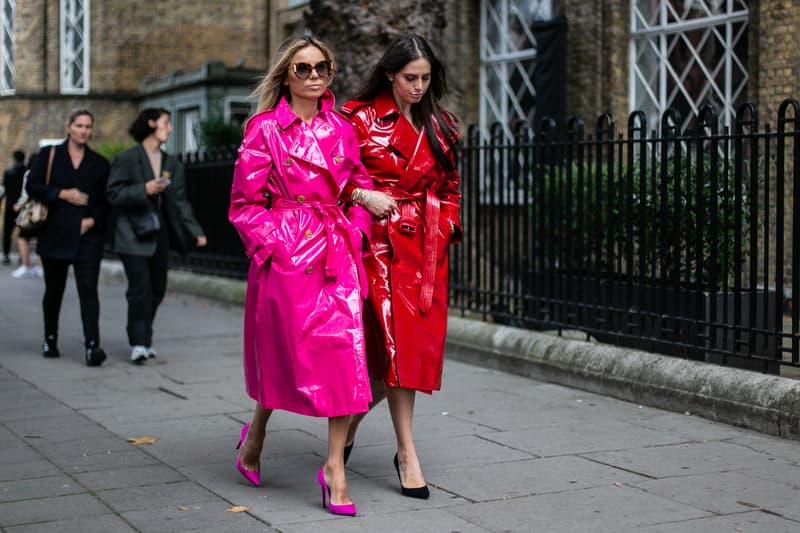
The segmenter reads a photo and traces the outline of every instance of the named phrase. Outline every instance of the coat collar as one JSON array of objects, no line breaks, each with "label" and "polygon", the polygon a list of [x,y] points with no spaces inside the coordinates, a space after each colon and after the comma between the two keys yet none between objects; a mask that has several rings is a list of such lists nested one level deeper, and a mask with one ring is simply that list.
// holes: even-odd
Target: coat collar
[{"label": "coat collar", "polygon": [[[291,108],[286,96],[282,96],[274,110],[276,120],[281,128],[284,130],[300,119]],[[335,98],[330,89],[326,89],[320,99],[320,112],[327,112],[334,108]]]},{"label": "coat collar", "polygon": [[409,188],[415,183],[433,167],[435,162],[428,140],[423,130],[417,132],[412,125],[400,112],[390,92],[385,90],[375,98],[375,109],[377,117],[380,121],[389,120],[394,120],[395,124],[388,143],[397,150],[408,162],[404,173],[399,180]]}]

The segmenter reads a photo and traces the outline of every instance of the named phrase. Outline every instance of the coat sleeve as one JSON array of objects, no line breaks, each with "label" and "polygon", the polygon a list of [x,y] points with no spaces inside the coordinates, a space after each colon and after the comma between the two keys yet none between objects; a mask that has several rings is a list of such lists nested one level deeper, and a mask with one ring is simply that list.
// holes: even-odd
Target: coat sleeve
[{"label": "coat sleeve", "polygon": [[132,178],[134,162],[132,151],[125,151],[114,158],[112,164],[107,186],[108,200],[112,206],[126,208],[146,207],[149,203],[144,181],[136,181]]},{"label": "coat sleeve", "polygon": [[30,198],[44,202],[48,204],[55,204],[58,200],[58,195],[61,190],[59,187],[52,185],[52,173],[53,169],[51,167],[51,184],[46,184],[46,175],[48,162],[51,150],[56,150],[56,146],[52,146],[40,151],[33,163],[25,187],[25,189]]},{"label": "coat sleeve", "polygon": [[[349,178],[343,190],[343,199],[346,205],[345,214],[356,229],[360,231],[367,245],[371,234],[370,228],[372,223],[372,216],[363,206],[355,205],[350,201],[353,191],[357,188],[361,188],[369,190],[373,190],[373,182],[366,169],[360,159],[360,152],[358,139],[353,131],[352,133],[345,138],[345,153],[347,158],[353,161]],[[365,251],[369,251],[369,246],[364,246]]]},{"label": "coat sleeve", "polygon": [[104,228],[107,222],[108,210],[108,202],[106,193],[109,174],[110,166],[107,160],[101,156],[97,155],[98,162],[97,163],[98,174],[94,189],[91,193],[92,199],[90,203],[89,217],[94,219],[95,228]]},{"label": "coat sleeve", "polygon": [[191,205],[187,198],[186,187],[186,182],[184,166],[176,160],[173,168],[175,173],[172,177],[172,181],[168,190],[174,200],[180,221],[180,226],[195,239],[204,235],[203,229],[197,220],[195,216]]},{"label": "coat sleeve", "polygon": [[[460,243],[462,238],[463,233],[460,221],[460,201],[461,197],[460,188],[460,176],[456,168],[448,171],[444,171],[444,177],[438,193],[441,206],[440,216],[448,226],[452,226],[455,230],[450,235],[450,244]],[[446,119],[453,128],[457,131],[458,123],[453,115],[447,114]]]},{"label": "coat sleeve", "polygon": [[269,209],[267,183],[273,168],[273,159],[269,151],[260,122],[256,124],[250,123],[238,151],[238,158],[234,168],[229,211],[229,220],[237,230],[243,242],[247,255],[259,266],[266,262],[273,253],[275,242],[274,233],[278,227]]}]

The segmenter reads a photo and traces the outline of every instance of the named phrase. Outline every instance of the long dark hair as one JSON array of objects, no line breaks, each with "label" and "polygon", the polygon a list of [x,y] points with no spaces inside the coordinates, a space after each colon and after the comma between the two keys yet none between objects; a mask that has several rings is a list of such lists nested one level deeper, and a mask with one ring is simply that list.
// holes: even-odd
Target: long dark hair
[{"label": "long dark hair", "polygon": [[429,87],[420,101],[411,106],[412,117],[415,123],[424,129],[435,158],[440,165],[447,170],[454,170],[454,162],[446,156],[437,138],[433,120],[435,120],[454,156],[457,154],[457,133],[449,121],[445,119],[445,112],[439,104],[439,100],[447,93],[447,84],[445,68],[424,38],[415,34],[403,34],[392,43],[378,62],[371,70],[366,82],[354,97],[355,100],[372,101],[381,93],[392,88],[386,74],[394,74],[400,71],[410,62],[421,58],[427,60],[431,66],[431,79]]}]

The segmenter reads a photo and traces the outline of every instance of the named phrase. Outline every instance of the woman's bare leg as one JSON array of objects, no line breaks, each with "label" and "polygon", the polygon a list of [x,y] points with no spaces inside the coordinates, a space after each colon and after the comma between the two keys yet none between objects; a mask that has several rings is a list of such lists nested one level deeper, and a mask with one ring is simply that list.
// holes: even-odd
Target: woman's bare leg
[{"label": "woman's bare leg", "polygon": [[395,431],[397,442],[397,450],[401,481],[402,486],[406,488],[418,488],[426,485],[414,444],[412,428],[416,390],[397,387],[386,387],[386,394]]},{"label": "woman's bare leg", "polygon": [[243,442],[240,450],[241,462],[244,469],[249,471],[256,472],[260,470],[260,457],[266,433],[266,426],[272,410],[264,408],[257,404],[254,413],[253,417],[244,442]]},{"label": "woman's bare leg", "polygon": [[382,381],[383,380],[371,380],[372,400],[369,405],[369,410],[366,412],[355,414],[350,416],[346,442],[346,446],[352,446],[354,442],[356,433],[359,425],[366,415],[379,403],[386,397],[386,389]]},{"label": "woman's bare leg", "polygon": [[335,505],[344,505],[353,503],[348,496],[347,484],[344,465],[344,449],[350,417],[351,416],[329,417],[328,456],[324,466],[324,474],[327,484],[331,491],[330,502]]}]

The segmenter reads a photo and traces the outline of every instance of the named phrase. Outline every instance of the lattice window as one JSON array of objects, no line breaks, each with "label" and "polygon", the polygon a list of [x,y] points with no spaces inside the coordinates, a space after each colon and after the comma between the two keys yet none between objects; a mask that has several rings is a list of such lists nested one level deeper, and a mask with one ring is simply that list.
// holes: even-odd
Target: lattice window
[{"label": "lattice window", "polygon": [[522,121],[532,125],[535,110],[536,94],[532,79],[537,57],[537,46],[531,26],[534,21],[552,19],[553,0],[481,0],[480,52],[481,56],[480,87],[481,94],[480,115],[481,128],[485,134],[493,123],[500,123],[510,137],[515,124]]},{"label": "lattice window", "polygon": [[693,115],[706,104],[711,104],[720,115],[722,125],[731,125],[735,108],[745,97],[748,78],[747,65],[747,29],[749,13],[746,0],[632,0],[631,5],[630,77],[630,110],[640,109],[646,113],[649,125],[656,125],[662,113],[670,107],[681,112],[683,129],[691,122]]},{"label": "lattice window", "polygon": [[0,94],[13,94],[15,87],[14,77],[15,73],[14,53],[15,51],[15,10],[16,12],[15,0],[0,0]]},{"label": "lattice window", "polygon": [[61,0],[61,10],[60,23],[61,27],[60,42],[60,74],[61,93],[74,94],[85,94],[89,92],[89,53],[90,45],[89,38],[90,34],[89,29],[90,0]]}]

